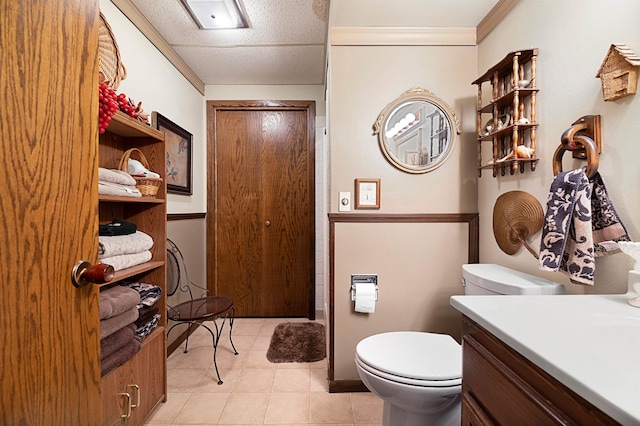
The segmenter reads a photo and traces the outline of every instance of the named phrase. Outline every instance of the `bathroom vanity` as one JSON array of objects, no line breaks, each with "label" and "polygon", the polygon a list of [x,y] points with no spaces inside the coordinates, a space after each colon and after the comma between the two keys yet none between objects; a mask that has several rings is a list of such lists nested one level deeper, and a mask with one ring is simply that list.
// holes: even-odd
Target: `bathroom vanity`
[{"label": "bathroom vanity", "polygon": [[630,306],[625,295],[566,295],[562,296],[452,296],[451,305],[463,314],[463,358],[462,425],[518,424],[640,424],[640,407],[637,390],[640,386],[640,371],[635,367],[640,351],[640,309]]}]

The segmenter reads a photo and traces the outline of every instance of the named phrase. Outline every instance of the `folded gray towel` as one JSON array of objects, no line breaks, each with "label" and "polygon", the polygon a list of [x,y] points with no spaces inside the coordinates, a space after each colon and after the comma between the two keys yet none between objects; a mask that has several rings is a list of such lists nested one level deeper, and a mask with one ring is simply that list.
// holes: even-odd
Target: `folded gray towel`
[{"label": "folded gray towel", "polygon": [[141,344],[139,340],[133,339],[128,343],[124,346],[111,355],[101,360],[101,376],[103,376],[125,362],[132,358],[141,348]]},{"label": "folded gray towel", "polygon": [[108,336],[100,340],[100,360],[110,356],[130,342],[134,339],[134,334],[136,327],[133,323],[120,329]]},{"label": "folded gray towel", "polygon": [[102,290],[100,293],[100,318],[101,320],[110,318],[119,315],[132,308],[137,306],[140,302],[140,294],[127,286],[122,286],[119,285]]},{"label": "folded gray towel", "polygon": [[138,319],[139,313],[138,309],[135,307],[119,315],[106,319],[100,321],[100,339],[103,339],[108,336],[112,334],[118,330],[134,322]]}]

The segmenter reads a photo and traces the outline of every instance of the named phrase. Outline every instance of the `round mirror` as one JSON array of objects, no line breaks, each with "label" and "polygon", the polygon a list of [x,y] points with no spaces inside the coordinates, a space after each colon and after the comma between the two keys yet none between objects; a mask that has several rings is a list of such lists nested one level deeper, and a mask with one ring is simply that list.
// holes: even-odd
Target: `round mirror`
[{"label": "round mirror", "polygon": [[373,127],[374,133],[378,135],[379,144],[385,156],[394,166],[406,172],[416,174],[428,172],[438,167],[445,161],[452,151],[457,134],[461,134],[461,124],[449,105],[424,88],[412,88],[387,105],[378,117]]}]

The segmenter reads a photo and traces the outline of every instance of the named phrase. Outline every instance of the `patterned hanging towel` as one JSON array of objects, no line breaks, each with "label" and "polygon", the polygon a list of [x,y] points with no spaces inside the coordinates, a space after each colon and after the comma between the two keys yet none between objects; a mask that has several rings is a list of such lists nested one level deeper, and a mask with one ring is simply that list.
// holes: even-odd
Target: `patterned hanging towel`
[{"label": "patterned hanging towel", "polygon": [[540,269],[550,271],[561,271],[569,275],[571,282],[593,286],[595,269],[591,206],[591,188],[584,169],[579,169],[566,172],[560,172],[553,180],[547,202],[547,210],[543,224],[539,260]]},{"label": "patterned hanging towel", "polygon": [[617,244],[620,241],[632,241],[625,227],[621,221],[611,201],[603,180],[600,174],[596,173],[591,182],[592,189],[591,194],[592,225],[593,229],[594,254],[596,257],[609,255],[621,252]]}]

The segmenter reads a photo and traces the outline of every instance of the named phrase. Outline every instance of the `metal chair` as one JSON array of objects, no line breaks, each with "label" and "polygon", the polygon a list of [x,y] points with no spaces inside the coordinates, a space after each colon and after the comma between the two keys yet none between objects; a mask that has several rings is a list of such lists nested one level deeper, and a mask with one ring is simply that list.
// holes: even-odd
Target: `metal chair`
[{"label": "metal chair", "polygon": [[[189,279],[183,255],[174,242],[167,238],[167,295],[172,297],[178,290],[189,294],[189,300],[173,306],[167,305],[167,315],[168,319],[175,322],[167,331],[167,336],[177,325],[188,324],[187,336],[185,343],[184,353],[188,352],[188,346],[189,336],[194,325],[201,326],[208,330],[213,340],[213,359],[219,385],[223,384],[217,365],[216,356],[218,343],[226,321],[229,320],[229,339],[235,355],[239,355],[232,341],[232,333],[235,311],[235,307],[231,298],[223,296],[207,296],[208,290],[195,284]],[[193,287],[204,291],[200,297],[194,298],[192,288]],[[205,324],[205,321],[213,321],[215,328],[215,332]],[[217,319],[222,318],[222,324],[218,327]]]}]

